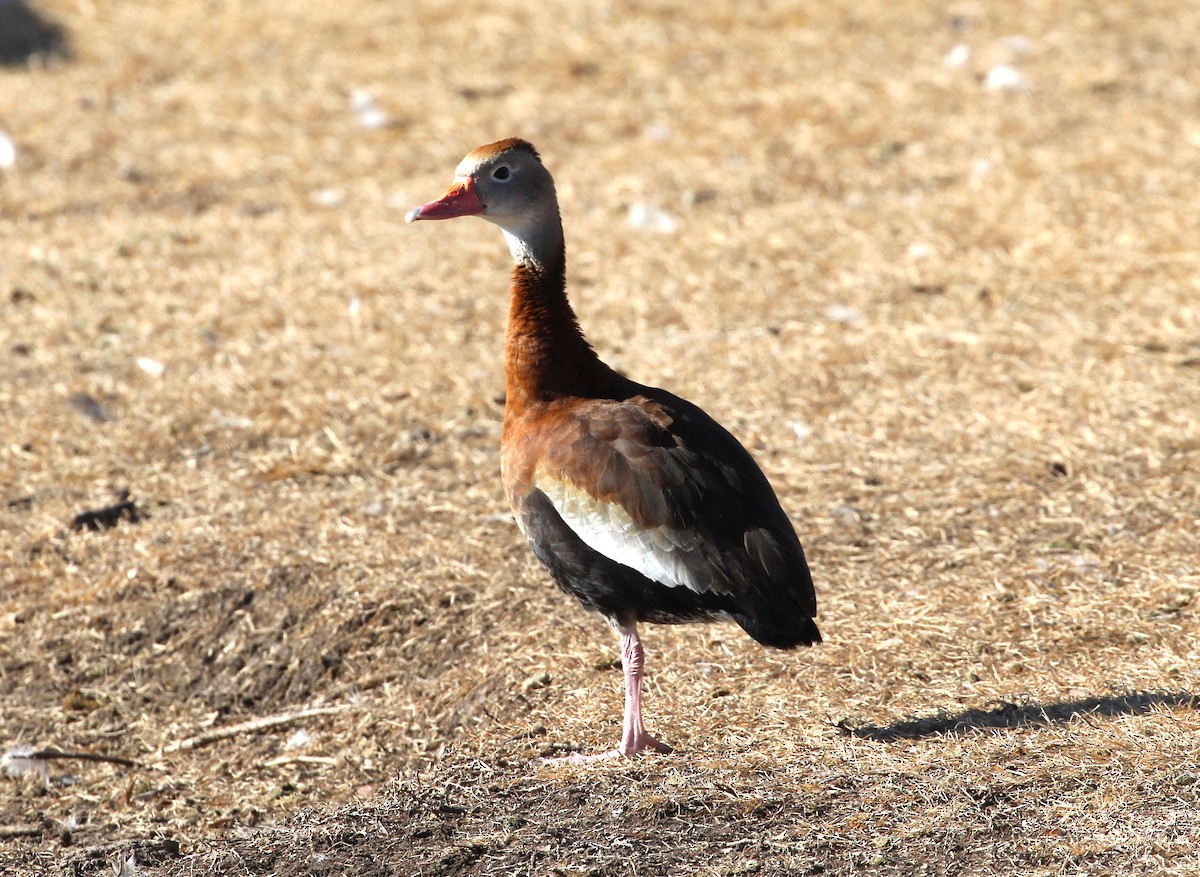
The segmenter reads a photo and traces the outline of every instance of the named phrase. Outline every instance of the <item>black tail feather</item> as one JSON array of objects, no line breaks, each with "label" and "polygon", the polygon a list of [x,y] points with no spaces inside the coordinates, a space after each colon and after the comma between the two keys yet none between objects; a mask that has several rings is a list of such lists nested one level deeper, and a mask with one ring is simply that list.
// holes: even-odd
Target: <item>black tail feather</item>
[{"label": "black tail feather", "polygon": [[787,627],[770,626],[746,615],[736,613],[731,615],[732,619],[760,644],[773,648],[788,650],[804,645],[812,645],[823,641],[814,619],[805,617],[794,623],[787,623]]}]

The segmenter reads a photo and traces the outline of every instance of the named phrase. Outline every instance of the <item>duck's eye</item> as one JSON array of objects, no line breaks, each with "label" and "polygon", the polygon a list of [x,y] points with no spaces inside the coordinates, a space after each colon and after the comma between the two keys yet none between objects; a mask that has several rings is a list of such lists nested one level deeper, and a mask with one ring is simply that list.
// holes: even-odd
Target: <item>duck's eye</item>
[{"label": "duck's eye", "polygon": [[492,178],[498,181],[505,181],[509,179],[511,175],[510,167],[504,165],[500,165],[493,170],[492,174]]}]

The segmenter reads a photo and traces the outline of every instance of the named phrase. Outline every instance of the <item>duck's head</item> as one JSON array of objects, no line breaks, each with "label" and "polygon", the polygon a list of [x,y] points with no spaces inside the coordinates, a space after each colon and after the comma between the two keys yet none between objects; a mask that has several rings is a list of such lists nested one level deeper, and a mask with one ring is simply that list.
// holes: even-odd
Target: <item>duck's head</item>
[{"label": "duck's head", "polygon": [[554,183],[534,147],[523,139],[511,138],[477,148],[469,153],[456,168],[454,181],[441,198],[414,209],[406,215],[406,221],[451,219],[462,216],[478,216],[495,224],[504,231],[515,259],[522,262],[530,258],[543,263],[554,248],[562,246],[561,229]]}]

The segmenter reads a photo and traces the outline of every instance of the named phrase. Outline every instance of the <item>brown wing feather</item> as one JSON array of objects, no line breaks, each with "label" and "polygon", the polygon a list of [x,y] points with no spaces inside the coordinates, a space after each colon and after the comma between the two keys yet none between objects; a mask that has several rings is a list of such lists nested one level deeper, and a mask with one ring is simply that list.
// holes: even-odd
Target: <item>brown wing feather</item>
[{"label": "brown wing feather", "polygon": [[571,404],[549,409],[539,421],[539,453],[535,466],[584,490],[598,500],[619,505],[640,528],[668,532],[698,584],[691,587],[742,598],[756,617],[775,613],[813,617],[816,607],[812,584],[802,550],[791,525],[761,470],[736,439],[695,406],[658,389],[640,388],[642,393],[623,400],[571,400]]}]

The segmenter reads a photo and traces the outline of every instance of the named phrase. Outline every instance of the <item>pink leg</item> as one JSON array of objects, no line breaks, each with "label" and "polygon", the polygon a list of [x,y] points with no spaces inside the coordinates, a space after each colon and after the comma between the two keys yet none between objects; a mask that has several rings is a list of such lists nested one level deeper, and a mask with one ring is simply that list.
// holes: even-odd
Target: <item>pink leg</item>
[{"label": "pink leg", "polygon": [[644,669],[644,653],[634,622],[627,625],[614,621],[612,625],[620,637],[622,666],[624,674],[625,700],[622,738],[618,748],[604,753],[590,755],[576,754],[560,758],[542,759],[548,763],[561,762],[579,763],[625,756],[630,757],[647,750],[652,750],[661,753],[669,753],[673,751],[671,747],[652,736],[646,731],[641,714],[641,681]]},{"label": "pink leg", "polygon": [[629,625],[613,624],[620,637],[622,666],[624,674],[625,700],[622,738],[616,754],[632,756],[649,749],[662,753],[670,753],[672,748],[649,734],[644,727],[641,708],[641,684],[644,668],[644,651],[634,623]]}]

